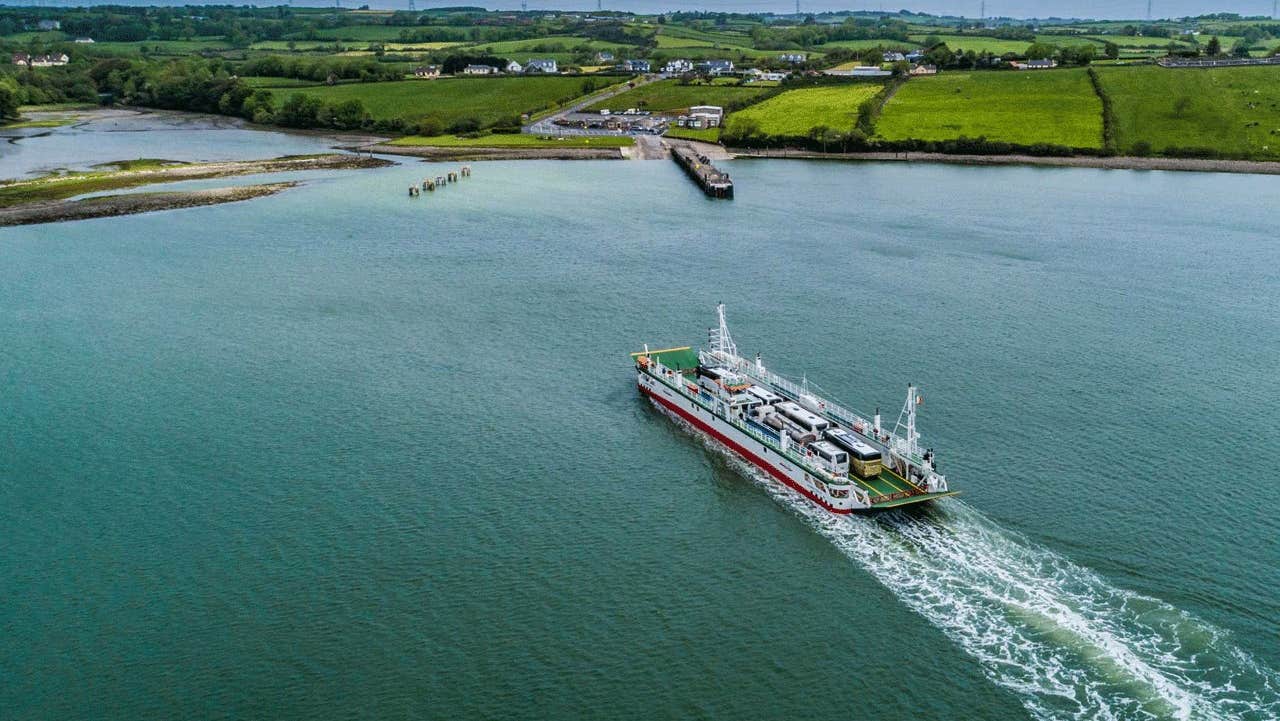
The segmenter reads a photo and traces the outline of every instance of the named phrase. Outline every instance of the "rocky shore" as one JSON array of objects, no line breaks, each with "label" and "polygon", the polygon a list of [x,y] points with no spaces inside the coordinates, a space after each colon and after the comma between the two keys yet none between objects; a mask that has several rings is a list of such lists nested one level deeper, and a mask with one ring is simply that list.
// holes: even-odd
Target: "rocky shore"
[{"label": "rocky shore", "polygon": [[1061,157],[1018,155],[962,155],[918,152],[822,153],[802,150],[770,149],[728,149],[737,158],[754,158],[840,160],[852,161],[941,163],[984,166],[1007,165],[1034,165],[1056,167],[1081,167],[1114,169],[1271,174],[1280,174],[1280,162],[1212,159],[1116,156],[1107,157],[1089,156],[1075,156]]}]

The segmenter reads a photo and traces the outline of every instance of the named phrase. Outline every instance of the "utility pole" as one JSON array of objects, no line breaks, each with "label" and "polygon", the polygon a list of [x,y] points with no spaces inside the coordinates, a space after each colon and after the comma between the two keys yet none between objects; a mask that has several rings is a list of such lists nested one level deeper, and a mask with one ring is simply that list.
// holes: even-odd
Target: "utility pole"
[{"label": "utility pole", "polygon": [[527,12],[527,0],[521,0],[521,11],[523,12]]},{"label": "utility pole", "polygon": [[1147,7],[1146,18],[1149,22],[1152,18],[1152,0],[1147,0]]},{"label": "utility pole", "polygon": [[409,12],[416,12],[415,0],[408,0],[408,8]]},{"label": "utility pole", "polygon": [[980,7],[980,19],[985,26],[985,0],[982,0]]},{"label": "utility pole", "polygon": [[795,13],[798,17],[800,14],[800,0],[796,0],[795,7]]}]

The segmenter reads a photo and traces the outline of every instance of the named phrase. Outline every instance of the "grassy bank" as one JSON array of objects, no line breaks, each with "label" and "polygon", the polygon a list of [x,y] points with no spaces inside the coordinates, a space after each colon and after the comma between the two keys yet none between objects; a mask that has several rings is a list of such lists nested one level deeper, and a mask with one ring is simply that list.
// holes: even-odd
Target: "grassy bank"
[{"label": "grassy bank", "polygon": [[0,125],[0,130],[12,129],[35,128],[45,128],[58,127],[71,124],[77,121],[75,117],[60,117],[58,118],[47,118],[27,120],[20,119],[11,123]]},{"label": "grassy bank", "polygon": [[712,143],[718,142],[720,135],[720,128],[695,129],[676,127],[670,127],[665,134],[666,137],[693,140]]},{"label": "grassy bank", "polygon": [[633,146],[634,141],[630,136],[580,136],[546,137],[527,134],[492,134],[478,137],[461,137],[453,135],[431,136],[409,136],[396,139],[387,144],[397,146],[415,146],[463,148],[616,148]]}]

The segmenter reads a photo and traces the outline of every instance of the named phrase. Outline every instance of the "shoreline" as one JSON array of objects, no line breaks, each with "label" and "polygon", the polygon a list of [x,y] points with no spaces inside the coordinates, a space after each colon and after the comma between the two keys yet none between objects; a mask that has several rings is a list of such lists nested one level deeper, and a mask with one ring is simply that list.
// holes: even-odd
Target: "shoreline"
[{"label": "shoreline", "polygon": [[76,201],[46,201],[0,209],[0,227],[39,224],[137,214],[143,213],[237,202],[276,194],[299,185],[297,181],[185,191],[165,191],[99,196]]},{"label": "shoreline", "polygon": [[300,185],[298,181],[226,187],[209,190],[180,190],[108,195],[86,195],[172,182],[296,171],[376,168],[396,165],[392,160],[347,154],[325,154],[246,161],[225,161],[168,165],[161,161],[147,161],[144,167],[130,167],[135,161],[118,161],[114,170],[49,175],[37,178],[0,183],[0,226],[45,223],[130,214],[239,201],[273,194]]},{"label": "shoreline", "polygon": [[622,148],[529,148],[420,146],[381,143],[371,146],[339,146],[339,149],[355,152],[417,157],[427,161],[542,160],[621,160],[626,159]]},{"label": "shoreline", "polygon": [[1217,159],[1117,156],[1036,156],[1015,154],[1001,155],[969,155],[917,152],[821,153],[803,150],[762,150],[726,148],[734,159],[791,159],[874,162],[933,163],[978,166],[1025,165],[1051,167],[1093,168],[1119,170],[1205,172],[1280,175],[1280,161],[1260,161]]}]

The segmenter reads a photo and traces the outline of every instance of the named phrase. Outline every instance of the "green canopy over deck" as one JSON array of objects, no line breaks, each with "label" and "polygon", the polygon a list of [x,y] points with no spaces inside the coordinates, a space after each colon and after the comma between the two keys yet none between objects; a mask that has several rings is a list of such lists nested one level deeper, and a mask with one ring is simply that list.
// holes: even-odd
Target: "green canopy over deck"
[{"label": "green canopy over deck", "polygon": [[647,354],[643,351],[630,354],[633,359],[646,355],[651,359],[659,362],[666,367],[682,371],[690,371],[697,367],[699,363],[697,350],[687,347],[672,348],[659,350],[651,350]]}]

